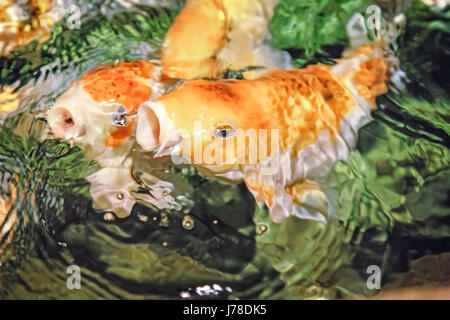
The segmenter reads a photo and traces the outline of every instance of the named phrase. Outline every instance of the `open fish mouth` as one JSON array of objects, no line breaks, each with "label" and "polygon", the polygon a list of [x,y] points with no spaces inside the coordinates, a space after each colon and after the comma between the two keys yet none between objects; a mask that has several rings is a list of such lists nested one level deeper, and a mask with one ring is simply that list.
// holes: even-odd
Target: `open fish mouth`
[{"label": "open fish mouth", "polygon": [[171,155],[176,155],[182,141],[182,137],[176,129],[174,125],[170,120],[167,115],[163,105],[161,102],[147,102],[142,104],[137,113],[136,138],[139,145],[146,151],[152,151],[156,152],[155,156],[159,157]]}]

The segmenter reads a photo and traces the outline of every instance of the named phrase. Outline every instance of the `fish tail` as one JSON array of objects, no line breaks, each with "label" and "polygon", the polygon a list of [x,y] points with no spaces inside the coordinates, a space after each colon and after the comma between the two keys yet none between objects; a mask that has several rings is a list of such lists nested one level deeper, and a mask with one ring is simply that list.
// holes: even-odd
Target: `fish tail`
[{"label": "fish tail", "polygon": [[313,220],[324,222],[331,222],[335,223],[338,219],[338,209],[337,194],[333,189],[324,187],[314,181],[305,179],[298,181],[293,184],[286,187],[285,189],[292,199],[293,205],[292,215],[299,217],[299,218]]},{"label": "fish tail", "polygon": [[[347,24],[347,31],[351,48],[344,53],[348,56],[352,56],[352,51],[359,53],[367,51],[368,46],[374,49],[371,51],[379,50],[382,54],[383,62],[386,66],[386,73],[382,80],[386,82],[388,88],[398,93],[402,92],[406,89],[406,85],[409,81],[406,74],[400,67],[400,62],[398,58],[398,38],[401,35],[406,24],[406,18],[403,12],[410,3],[410,0],[403,0],[389,1],[379,0],[377,4],[367,7],[366,11],[367,17],[365,18],[361,13],[357,13],[351,18]],[[361,46],[366,49],[360,50]],[[381,60],[377,65],[382,64]]]},{"label": "fish tail", "polygon": [[253,66],[262,67],[255,71],[249,71],[245,73],[246,80],[256,78],[274,69],[292,69],[290,62],[290,57],[288,53],[271,47],[265,41],[270,38],[268,28],[276,5],[279,0],[223,0],[227,18],[227,45],[218,53],[218,60],[219,68],[222,72],[227,69],[238,70]]},{"label": "fish tail", "polygon": [[356,13],[349,21],[347,25],[347,31],[349,38],[350,47],[343,53],[343,57],[333,69],[334,74],[348,81],[349,86],[354,88],[355,94],[361,97],[370,104],[370,109],[375,109],[376,105],[375,100],[377,96],[387,93],[389,89],[397,92],[401,92],[405,90],[408,80],[405,72],[400,69],[400,63],[397,54],[397,39],[400,33],[405,20],[404,14],[400,12],[387,22],[383,19],[380,7],[375,5],[367,7],[367,12],[369,16],[367,21],[361,13]]}]

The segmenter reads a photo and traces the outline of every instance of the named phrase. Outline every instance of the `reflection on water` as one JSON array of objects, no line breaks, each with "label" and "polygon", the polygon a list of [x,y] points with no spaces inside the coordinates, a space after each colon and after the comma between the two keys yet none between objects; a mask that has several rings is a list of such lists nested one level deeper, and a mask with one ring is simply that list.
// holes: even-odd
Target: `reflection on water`
[{"label": "reflection on water", "polygon": [[[3,87],[0,96],[0,181],[0,298],[18,298],[81,299],[152,298],[209,299],[220,298],[303,299],[344,298],[375,295],[378,291],[367,287],[367,267],[377,265],[382,271],[381,285],[387,289],[412,286],[449,284],[450,214],[448,205],[449,157],[448,98],[438,86],[420,90],[403,97],[389,96],[381,97],[378,102],[383,107],[374,114],[375,121],[360,130],[358,148],[352,152],[348,161],[337,163],[324,183],[339,193],[340,220],[327,224],[291,217],[279,224],[273,223],[266,208],[259,208],[245,186],[205,177],[194,168],[161,161],[138,149],[129,148],[135,161],[130,167],[106,169],[86,157],[79,148],[48,136],[45,115],[55,98],[67,89],[71,83],[93,68],[110,62],[157,58],[162,38],[183,3],[168,0],[158,7],[141,5],[136,1],[121,1],[99,4],[81,4],[83,31],[68,29],[65,18],[60,16],[48,41],[40,45],[32,41],[13,54],[0,58],[0,82]],[[68,265],[81,266],[82,290],[67,290]],[[113,213],[103,208],[113,208],[116,202],[121,204]],[[425,100],[427,93],[436,98]]]}]

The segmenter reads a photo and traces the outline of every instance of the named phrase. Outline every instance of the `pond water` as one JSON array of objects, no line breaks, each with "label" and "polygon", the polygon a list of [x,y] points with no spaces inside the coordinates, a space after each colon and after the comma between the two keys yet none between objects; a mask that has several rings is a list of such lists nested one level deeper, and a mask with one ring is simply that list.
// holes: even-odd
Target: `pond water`
[{"label": "pond water", "polygon": [[[0,57],[0,198],[0,298],[5,299],[292,299],[332,299],[376,296],[380,291],[366,283],[376,268],[380,270],[381,291],[413,286],[450,284],[449,143],[449,113],[450,107],[448,65],[450,54],[449,8],[427,7],[418,1],[406,12],[407,24],[398,44],[402,68],[412,81],[403,95],[391,92],[376,99],[379,107],[373,114],[374,120],[360,130],[358,144],[347,161],[336,163],[326,181],[327,185],[338,193],[339,221],[324,223],[290,217],[279,224],[273,223],[266,207],[258,207],[244,183],[232,183],[203,175],[193,167],[158,161],[147,154],[141,155],[132,168],[133,178],[144,182],[147,173],[175,186],[172,193],[177,205],[161,210],[146,198],[159,199],[142,183],[130,214],[121,218],[110,212],[94,210],[87,177],[99,170],[99,166],[78,148],[49,135],[45,115],[57,97],[89,70],[110,62],[158,59],[164,35],[183,6],[183,1],[80,1],[71,13],[66,13],[71,4],[67,1],[53,11],[54,22],[48,33],[42,31],[38,40],[24,40],[21,45]],[[288,51],[299,66],[338,58],[343,44],[325,44],[326,51],[309,53],[306,49],[296,47],[277,31],[277,24],[285,13],[281,4],[272,21],[271,30],[276,43]],[[77,265],[81,273],[81,289],[69,290],[67,267]],[[303,7],[291,12],[301,20]],[[79,13],[80,21],[72,20]]]}]

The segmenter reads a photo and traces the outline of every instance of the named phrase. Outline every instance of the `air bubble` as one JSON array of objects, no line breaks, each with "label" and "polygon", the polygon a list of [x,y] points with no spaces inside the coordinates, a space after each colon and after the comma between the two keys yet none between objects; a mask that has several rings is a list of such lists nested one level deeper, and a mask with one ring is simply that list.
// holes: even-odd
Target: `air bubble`
[{"label": "air bubble", "polygon": [[124,194],[119,192],[119,193],[116,194],[116,198],[119,200],[123,200],[124,198]]},{"label": "air bubble", "polygon": [[105,221],[114,221],[115,219],[115,215],[113,213],[109,212],[108,212],[106,213],[105,213],[103,217]]},{"label": "air bubble", "polygon": [[266,232],[268,228],[267,227],[266,225],[261,224],[260,226],[259,224],[257,231],[256,230],[257,235],[261,235],[265,232]]},{"label": "air bubble", "polygon": [[191,216],[188,215],[184,217],[182,223],[182,227],[187,230],[192,230],[194,227],[195,223]]}]

